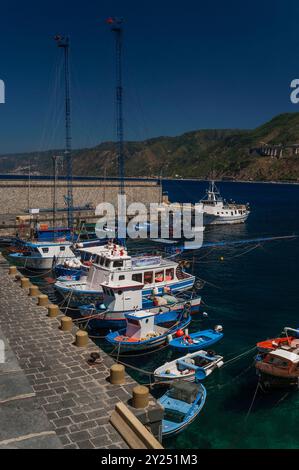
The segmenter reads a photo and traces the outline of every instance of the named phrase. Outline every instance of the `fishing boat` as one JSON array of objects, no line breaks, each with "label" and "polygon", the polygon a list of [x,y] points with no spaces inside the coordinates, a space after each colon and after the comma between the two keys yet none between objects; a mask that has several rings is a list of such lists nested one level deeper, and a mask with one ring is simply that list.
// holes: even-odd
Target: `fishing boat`
[{"label": "fishing boat", "polygon": [[18,265],[28,268],[39,270],[48,270],[52,269],[56,262],[62,263],[66,260],[74,259],[75,255],[71,248],[72,244],[65,241],[59,242],[27,242],[23,247],[23,251],[8,254],[9,259]]},{"label": "fishing boat", "polygon": [[162,327],[159,323],[155,323],[155,313],[146,310],[142,310],[126,314],[127,328],[115,332],[111,332],[104,337],[108,342],[118,350],[122,352],[139,351],[154,349],[164,345],[170,341],[177,330],[187,327],[191,321],[190,315],[184,313],[179,313],[173,325],[169,328]]},{"label": "fishing boat", "polygon": [[98,329],[109,328],[114,329],[126,327],[126,319],[125,314],[134,311],[145,309],[155,313],[158,322],[166,324],[175,321],[179,313],[186,309],[191,314],[198,313],[201,305],[201,296],[188,292],[177,294],[176,296],[166,293],[159,296],[152,295],[148,297],[142,296],[143,288],[143,284],[133,281],[109,281],[102,284],[103,294],[103,301],[95,304],[84,305],[80,307],[80,315],[88,320],[88,324],[91,329]]},{"label": "fishing boat", "polygon": [[216,369],[220,368],[224,364],[223,360],[223,356],[218,355],[213,351],[200,350],[196,352],[190,353],[182,357],[166,363],[161,366],[154,371],[154,377],[157,382],[175,382],[181,380],[192,382],[196,380],[201,380],[207,377]]},{"label": "fishing boat", "polygon": [[[267,387],[274,387],[295,386],[299,388],[299,329],[294,329],[287,326],[284,330],[287,335],[287,341],[278,341],[282,338],[276,338],[272,340],[267,341],[268,347],[264,344],[258,343],[259,352],[255,358],[255,365],[257,373],[262,383]],[[290,338],[288,335],[289,331],[292,335]]]},{"label": "fishing boat", "polygon": [[202,205],[203,215],[203,224],[206,225],[231,224],[244,223],[247,219],[250,213],[248,204],[237,204],[233,202],[227,202],[222,198],[218,189],[216,186],[214,181],[211,181],[208,189],[204,198],[199,201]]},{"label": "fishing boat", "polygon": [[96,257],[95,261],[91,265],[86,279],[81,279],[77,281],[57,281],[54,286],[60,294],[69,301],[69,306],[74,307],[101,302],[103,299],[103,294],[102,283],[109,281],[124,281],[129,282],[134,281],[143,284],[143,289],[142,293],[144,297],[154,294],[160,296],[163,292],[165,287],[169,287],[173,293],[190,289],[193,287],[196,277],[188,273],[177,263],[169,259],[165,259],[158,255],[130,256],[125,248],[119,245],[114,244],[108,252],[104,252]]},{"label": "fishing boat", "polygon": [[164,408],[164,417],[162,421],[162,437],[166,438],[177,434],[182,431],[194,421],[204,406],[206,399],[206,389],[201,383],[191,383],[182,381],[174,382],[171,387],[158,401]]},{"label": "fishing boat", "polygon": [[190,334],[189,335],[187,331],[179,330],[177,332],[174,339],[169,343],[170,347],[171,347],[180,351],[197,351],[211,346],[223,338],[223,329],[221,325],[216,325],[213,331],[212,329],[203,330]]}]

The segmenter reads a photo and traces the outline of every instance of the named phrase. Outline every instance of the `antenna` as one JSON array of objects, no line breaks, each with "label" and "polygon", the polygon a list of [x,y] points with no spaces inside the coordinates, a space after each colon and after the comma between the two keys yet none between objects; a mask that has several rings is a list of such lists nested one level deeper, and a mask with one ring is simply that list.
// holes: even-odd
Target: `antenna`
[{"label": "antenna", "polygon": [[124,21],[124,18],[109,17],[106,21],[107,24],[111,26],[111,30],[115,36],[116,67],[116,103],[117,137],[117,150],[119,182],[119,188],[120,194],[125,194],[124,185],[124,175],[125,171],[124,166],[124,145],[123,114],[123,97],[122,74],[122,62],[123,40],[123,30],[122,25]]},{"label": "antenna", "polygon": [[58,47],[63,49],[64,53],[64,67],[65,97],[65,153],[67,164],[67,190],[68,224],[68,228],[72,230],[73,228],[73,172],[72,149],[71,122],[71,109],[70,86],[69,56],[69,49],[70,41],[68,36],[64,37],[60,35],[56,35],[54,38],[57,43]]}]

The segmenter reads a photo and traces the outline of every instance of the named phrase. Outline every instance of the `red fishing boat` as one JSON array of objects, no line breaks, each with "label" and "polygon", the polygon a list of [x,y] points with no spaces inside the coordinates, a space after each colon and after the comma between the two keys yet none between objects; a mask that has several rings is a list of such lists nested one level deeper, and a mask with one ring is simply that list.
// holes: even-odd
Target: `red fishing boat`
[{"label": "red fishing boat", "polygon": [[[287,327],[284,330],[286,335],[285,337],[268,340],[258,343],[257,345],[259,352],[255,359],[255,366],[258,374],[263,384],[269,387],[272,386],[281,386],[290,385],[299,387],[299,329],[295,329]],[[288,336],[290,332],[293,336]]]}]

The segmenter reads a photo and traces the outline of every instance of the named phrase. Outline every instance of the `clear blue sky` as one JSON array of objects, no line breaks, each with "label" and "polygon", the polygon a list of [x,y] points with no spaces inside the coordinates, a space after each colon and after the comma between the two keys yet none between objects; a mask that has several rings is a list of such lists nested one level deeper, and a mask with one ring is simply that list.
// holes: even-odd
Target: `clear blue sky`
[{"label": "clear blue sky", "polygon": [[253,128],[281,112],[299,111],[299,106],[291,103],[289,97],[291,80],[299,77],[299,35],[298,31],[299,1],[264,0],[245,2],[234,0],[195,1],[154,0],[150,2],[105,0],[80,2],[49,0],[12,1],[1,4],[0,31],[0,78],[6,82],[6,105],[0,105],[0,153],[43,149],[63,146],[63,113],[61,95],[57,86],[61,64],[61,51],[56,48],[53,38],[56,33],[69,33],[72,41],[73,133],[73,147],[91,146],[103,141],[113,139],[115,135],[114,114],[114,58],[113,37],[103,20],[109,16],[121,16],[125,18],[125,129],[127,139],[140,139],[163,135],[175,135],[199,128]]}]

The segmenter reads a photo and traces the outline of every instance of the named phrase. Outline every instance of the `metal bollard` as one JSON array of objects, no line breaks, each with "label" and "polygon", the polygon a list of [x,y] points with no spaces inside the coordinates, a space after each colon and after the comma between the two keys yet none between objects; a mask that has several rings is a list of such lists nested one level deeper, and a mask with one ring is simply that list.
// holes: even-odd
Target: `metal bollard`
[{"label": "metal bollard", "polygon": [[144,408],[148,406],[149,400],[149,389],[145,386],[141,385],[137,386],[133,388],[132,400],[132,404],[134,408]]},{"label": "metal bollard", "polygon": [[110,382],[111,384],[120,385],[125,383],[125,368],[123,365],[119,364],[113,364],[110,369]]},{"label": "metal bollard", "polygon": [[63,316],[61,319],[61,327],[60,327],[62,331],[71,331],[73,326],[72,318],[67,316]]},{"label": "metal bollard", "polygon": [[39,306],[43,306],[43,307],[47,306],[49,302],[48,300],[48,296],[43,294],[40,294],[38,297],[38,304]]},{"label": "metal bollard", "polygon": [[79,347],[86,347],[88,343],[88,334],[86,331],[80,330],[76,332],[76,334],[75,345]]}]

